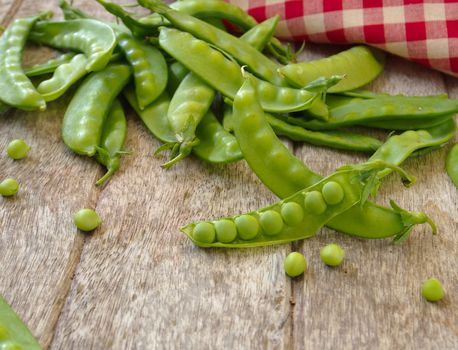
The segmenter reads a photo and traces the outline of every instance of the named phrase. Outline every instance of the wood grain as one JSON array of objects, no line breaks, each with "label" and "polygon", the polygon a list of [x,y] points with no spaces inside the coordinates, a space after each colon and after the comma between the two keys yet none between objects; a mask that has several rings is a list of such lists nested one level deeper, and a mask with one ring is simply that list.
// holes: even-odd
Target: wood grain
[{"label": "wood grain", "polygon": [[[244,162],[225,166],[209,166],[193,158],[186,159],[168,172],[158,166],[166,159],[151,156],[160,143],[153,139],[132,111],[128,110],[129,133],[126,148],[133,153],[124,157],[121,169],[103,189],[96,188],[93,183],[104,171],[95,161],[74,155],[65,148],[60,136],[61,119],[69,99],[50,104],[46,113],[9,112],[0,118],[0,177],[15,176],[22,185],[18,198],[0,199],[0,291],[24,320],[46,349],[209,349],[220,348],[243,349],[331,349],[458,348],[458,238],[457,233],[458,193],[444,173],[444,159],[449,146],[428,155],[405,162],[405,168],[419,178],[412,189],[403,189],[397,177],[391,176],[385,181],[378,201],[385,204],[390,197],[408,209],[426,211],[438,223],[440,234],[433,237],[426,226],[417,228],[409,240],[400,246],[392,246],[389,241],[362,241],[324,228],[317,237],[290,245],[244,250],[201,249],[194,247],[177,229],[192,220],[219,217],[255,209],[273,202],[275,198],[252,173]],[[447,92],[458,99],[458,81],[397,58],[389,57],[386,71],[370,88],[376,91],[423,95]],[[364,161],[365,155],[297,144],[294,153],[314,170],[326,175],[342,164]],[[0,20],[4,23],[43,9],[53,9],[60,18],[56,2],[0,0]],[[94,207],[104,220],[102,226],[91,235],[78,234],[71,221],[72,213],[82,207]],[[283,258],[292,250],[304,252],[310,267],[303,277],[291,281],[283,272]],[[337,269],[326,268],[319,260],[319,248],[331,241],[340,243],[348,253],[345,263]],[[425,302],[419,292],[421,281],[430,276],[441,278],[447,293],[446,299],[436,304]],[[33,146],[29,158],[16,162],[7,158],[3,150],[12,138],[24,138]],[[81,0],[74,3],[99,18],[112,19],[95,1]],[[42,61],[54,53],[50,50],[34,49],[26,53],[26,64]],[[309,45],[304,57],[316,57],[340,50],[333,47]],[[372,133],[382,138],[384,133]]]}]

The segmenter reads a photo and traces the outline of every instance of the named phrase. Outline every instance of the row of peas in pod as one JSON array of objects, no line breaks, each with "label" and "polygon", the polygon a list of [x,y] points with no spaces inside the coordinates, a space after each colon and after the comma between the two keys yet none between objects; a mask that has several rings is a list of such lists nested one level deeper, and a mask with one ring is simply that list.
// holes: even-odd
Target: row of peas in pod
[{"label": "row of peas in pod", "polygon": [[[219,0],[186,0],[167,5],[159,0],[138,0],[139,4],[153,13],[145,17],[136,16],[121,6],[102,0],[97,1],[123,24],[99,21],[62,0],[60,4],[65,20],[52,22],[50,13],[42,13],[28,18],[15,20],[5,31],[0,40],[0,88],[0,100],[4,109],[44,110],[48,102],[55,100],[75,86],[72,98],[63,118],[62,137],[66,145],[77,154],[95,158],[108,172],[96,183],[101,186],[120,168],[127,130],[123,99],[132,107],[153,135],[163,143],[155,153],[169,152],[171,158],[162,165],[166,169],[191,154],[211,163],[229,163],[244,159],[259,178],[281,201],[258,211],[214,221],[192,223],[181,229],[194,243],[203,246],[245,247],[282,243],[312,236],[324,225],[357,237],[405,239],[416,224],[433,223],[425,213],[406,211],[393,202],[389,208],[368,201],[369,194],[375,194],[383,177],[394,171],[413,183],[415,179],[398,167],[406,158],[441,147],[455,136],[456,126],[453,117],[458,110],[458,101],[443,96],[394,96],[360,89],[382,73],[385,61],[383,53],[364,46],[357,46],[325,59],[296,63],[296,53],[273,37],[279,18],[275,16],[260,24],[236,6]],[[279,135],[298,141],[340,149],[353,150],[372,154],[366,163],[344,167],[325,178],[311,170],[291,153],[279,139]],[[54,47],[63,53],[50,61],[30,67],[22,67],[22,52],[27,42]],[[398,131],[383,142],[376,138],[344,129],[354,125]],[[450,154],[447,169],[456,182],[456,151]],[[231,22],[241,31],[235,35],[226,30],[222,20]]]}]

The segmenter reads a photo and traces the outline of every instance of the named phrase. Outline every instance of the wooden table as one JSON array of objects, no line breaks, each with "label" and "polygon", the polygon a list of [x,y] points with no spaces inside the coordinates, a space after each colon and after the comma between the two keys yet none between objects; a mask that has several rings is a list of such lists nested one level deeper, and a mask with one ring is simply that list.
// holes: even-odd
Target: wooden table
[{"label": "wooden table", "polygon": [[[392,246],[389,240],[377,241],[358,240],[325,228],[315,238],[280,246],[244,250],[200,249],[193,246],[177,228],[195,219],[212,218],[248,211],[271,203],[275,198],[252,173],[244,162],[225,166],[210,166],[190,157],[167,172],[158,166],[165,160],[152,157],[152,153],[159,145],[132,112],[128,112],[129,135],[126,148],[133,153],[124,158],[121,171],[102,189],[93,184],[104,172],[95,161],[72,154],[64,145],[60,137],[61,121],[69,98],[49,104],[46,113],[11,111],[0,117],[0,178],[15,176],[22,185],[18,197],[0,199],[0,292],[18,313],[45,348],[58,349],[153,349],[158,348],[197,349],[293,349],[458,349],[458,193],[444,171],[445,157],[450,144],[438,151],[405,162],[405,169],[418,176],[418,183],[407,191],[394,176],[386,180],[377,201],[386,204],[391,197],[407,209],[426,211],[438,223],[439,235],[433,237],[426,226],[417,227],[409,240],[400,246]],[[371,86],[372,90],[418,95],[446,93],[458,99],[458,80],[394,57],[388,57],[386,72]],[[365,155],[289,143],[296,155],[321,174],[328,174],[341,164],[364,161]],[[58,14],[56,1],[0,0],[1,25],[8,25],[15,18],[32,14],[39,10],[52,9]],[[103,219],[103,225],[90,236],[78,232],[72,223],[72,213],[83,207],[94,207]],[[319,260],[319,248],[330,242],[339,242],[347,252],[346,262],[337,269],[326,268]],[[435,305],[424,301],[419,292],[421,281],[433,275],[443,281],[448,296]],[[290,251],[304,252],[310,266],[303,277],[292,280],[283,272],[283,260]],[[3,149],[14,138],[24,138],[32,147],[29,158],[12,162]],[[93,0],[74,3],[102,18],[111,18]],[[43,61],[50,51],[42,49],[27,54],[26,62]],[[327,50],[311,45],[305,55],[316,57]]]}]

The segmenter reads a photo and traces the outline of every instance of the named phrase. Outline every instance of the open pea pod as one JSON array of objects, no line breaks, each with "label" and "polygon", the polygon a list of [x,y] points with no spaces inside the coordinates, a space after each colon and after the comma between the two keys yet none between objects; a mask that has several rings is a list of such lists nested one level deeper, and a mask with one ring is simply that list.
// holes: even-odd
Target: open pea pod
[{"label": "open pea pod", "polygon": [[42,348],[25,324],[21,320],[14,311],[0,295],[0,348],[5,350],[10,349],[14,350],[18,349],[31,350],[42,350]]},{"label": "open pea pod", "polygon": [[219,220],[193,223],[180,229],[197,245],[203,247],[219,247],[236,248],[253,247],[286,243],[314,236],[321,227],[334,217],[358,204],[363,205],[368,195],[376,184],[373,180],[376,176],[377,172],[387,167],[397,171],[409,182],[415,181],[399,168],[380,161],[374,161],[358,165],[344,166],[331,175],[323,179],[317,183],[292,195],[279,202],[259,210],[236,216],[223,218]]},{"label": "open pea pod", "polygon": [[60,55],[54,58],[52,58],[46,62],[38,64],[28,67],[24,68],[24,72],[28,77],[32,77],[52,73],[62,64],[69,63],[76,53],[72,52],[68,52]]},{"label": "open pea pod", "polygon": [[286,65],[277,70],[294,86],[303,87],[308,83],[320,77],[329,77],[333,75],[343,75],[346,77],[337,84],[329,89],[329,92],[340,92],[355,89],[369,83],[377,77],[383,70],[385,59],[385,55],[380,51],[376,51],[365,46],[357,46],[326,58]]}]

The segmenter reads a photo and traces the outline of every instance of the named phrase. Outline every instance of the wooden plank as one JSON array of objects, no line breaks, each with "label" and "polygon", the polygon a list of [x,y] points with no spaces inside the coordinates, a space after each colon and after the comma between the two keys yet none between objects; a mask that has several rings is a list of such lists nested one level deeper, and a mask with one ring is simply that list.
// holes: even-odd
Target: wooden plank
[{"label": "wooden plank", "polygon": [[274,199],[246,167],[244,163],[218,167],[208,166],[194,159],[186,159],[169,171],[162,170],[159,166],[163,159],[154,159],[151,155],[153,150],[159,146],[136,120],[129,120],[129,135],[127,147],[135,153],[125,159],[121,173],[112,180],[100,196],[97,209],[104,219],[103,228],[86,243],[81,262],[75,275],[71,291],[56,333],[52,348],[111,348],[115,349],[164,348],[173,344],[178,348],[257,348],[287,346],[289,337],[289,282],[282,271],[282,260],[289,246],[247,250],[216,250],[195,248],[177,229],[191,220],[223,216],[256,208]]},{"label": "wooden plank", "polygon": [[[392,246],[389,241],[362,241],[324,228],[317,238],[306,240],[297,249],[303,251],[309,261],[309,270],[303,278],[293,282],[294,317],[293,340],[295,348],[350,349],[378,348],[382,349],[413,348],[458,348],[458,307],[456,301],[457,282],[458,246],[456,214],[458,210],[456,190],[447,179],[444,170],[446,148],[422,157],[406,161],[404,168],[419,177],[417,183],[411,190],[403,189],[398,180],[393,176],[386,180],[376,201],[387,204],[390,197],[410,210],[424,210],[437,222],[440,234],[433,237],[426,226],[416,228],[410,239],[400,246]],[[371,87],[377,91],[422,95],[446,92],[442,75],[398,58],[389,57],[385,73]],[[298,147],[297,153],[318,172],[327,174],[344,163],[364,161],[365,156],[307,146]],[[419,293],[422,281],[431,276],[440,278],[448,292],[447,296],[442,302],[435,304],[424,301]],[[338,242],[346,250],[347,258],[342,266],[334,269],[324,266],[319,257],[320,247],[332,242]]]},{"label": "wooden plank", "polygon": [[[0,179],[10,176],[17,178],[21,185],[20,193],[14,198],[0,198],[0,265],[2,269],[0,276],[0,291],[37,337],[41,344],[47,348],[51,340],[54,328],[69,289],[74,270],[79,259],[85,236],[78,233],[72,222],[72,214],[82,207],[94,206],[98,192],[95,188],[94,181],[101,173],[100,167],[93,161],[76,156],[67,150],[61,139],[61,120],[68,102],[67,98],[58,102],[50,103],[46,112],[36,112],[10,111],[0,117]],[[21,137],[31,145],[32,149],[28,158],[20,161],[14,161],[8,158],[4,149],[10,140]],[[46,9],[53,9],[56,5],[54,1],[45,3],[29,0],[15,1],[15,5],[22,5],[17,13],[10,12],[15,18],[27,16]],[[49,51],[37,50],[28,53],[38,59],[49,56]],[[2,8],[7,4],[2,0]]]},{"label": "wooden plank", "polygon": [[0,0],[0,24],[3,26],[7,26],[15,15],[19,8],[22,2],[23,1],[5,0]]}]

